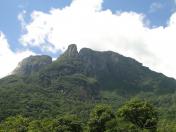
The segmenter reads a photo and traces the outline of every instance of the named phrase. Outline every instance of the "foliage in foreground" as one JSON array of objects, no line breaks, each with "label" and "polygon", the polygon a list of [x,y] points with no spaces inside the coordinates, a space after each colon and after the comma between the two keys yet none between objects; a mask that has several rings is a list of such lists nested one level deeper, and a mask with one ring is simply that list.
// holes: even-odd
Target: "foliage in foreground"
[{"label": "foliage in foreground", "polygon": [[89,129],[90,132],[100,132],[109,131],[113,131],[113,130],[116,126],[116,119],[111,107],[107,105],[97,105],[92,111],[90,115],[90,118],[88,123]]},{"label": "foliage in foreground", "polygon": [[138,100],[133,100],[135,101],[131,101],[126,104],[121,108],[118,110],[118,114],[120,118],[121,116],[123,119],[132,123],[139,128],[144,129],[149,129],[155,131],[156,131],[158,120],[158,113],[154,108],[152,105],[147,102],[143,102]]},{"label": "foliage in foreground", "polygon": [[152,132],[157,131],[158,117],[158,112],[154,109],[152,105],[144,101],[140,101],[138,100],[136,101],[132,101],[128,102],[119,108],[117,114],[115,114],[115,113],[111,107],[111,106],[103,104],[101,105],[96,105],[92,110],[90,114],[89,120],[85,123],[81,122],[77,116],[73,115],[68,115],[57,117],[54,119],[44,119],[38,120],[27,118],[21,116],[9,117],[2,121],[0,125],[0,131],[3,132],[84,132],[82,131],[89,132],[139,132],[143,131],[147,132]]}]

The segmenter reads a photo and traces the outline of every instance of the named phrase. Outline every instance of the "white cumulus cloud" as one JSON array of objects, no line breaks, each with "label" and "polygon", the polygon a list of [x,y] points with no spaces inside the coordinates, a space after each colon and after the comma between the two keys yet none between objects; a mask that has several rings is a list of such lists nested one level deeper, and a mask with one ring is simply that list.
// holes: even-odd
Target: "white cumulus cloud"
[{"label": "white cumulus cloud", "polygon": [[70,5],[62,9],[52,9],[47,13],[39,11],[34,11],[31,15],[31,22],[26,24],[25,27],[26,33],[21,36],[20,40],[24,46],[38,47],[45,51],[55,52],[58,50],[64,51],[68,44],[75,43],[77,44],[79,49],[83,47],[91,48],[97,50],[111,50],[136,59],[153,70],[157,71],[176,78],[176,69],[175,71],[176,63],[175,59],[176,53],[175,51],[176,47],[176,37],[174,36],[176,33],[176,13],[173,13],[166,27],[160,26],[161,27],[150,28],[145,20],[145,15],[132,12],[121,12],[113,13],[109,10],[103,10],[102,7],[103,0],[73,0]]},{"label": "white cumulus cloud", "polygon": [[35,54],[30,51],[13,52],[10,48],[7,40],[5,36],[1,31],[0,34],[0,67],[1,71],[0,74],[0,78],[4,77],[11,73],[15,68],[20,61],[24,58],[29,56],[30,55]]}]

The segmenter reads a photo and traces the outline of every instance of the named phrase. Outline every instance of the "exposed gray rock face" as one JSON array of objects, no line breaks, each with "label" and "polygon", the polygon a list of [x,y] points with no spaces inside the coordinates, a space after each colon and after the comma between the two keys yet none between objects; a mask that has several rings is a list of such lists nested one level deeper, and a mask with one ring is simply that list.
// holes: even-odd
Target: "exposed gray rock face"
[{"label": "exposed gray rock face", "polygon": [[123,56],[120,55],[116,53],[109,51],[104,52],[96,51],[86,48],[84,48],[80,50],[79,54],[79,58],[84,62],[85,66],[85,68],[83,69],[87,70],[88,73],[94,72],[93,74],[101,73],[102,74],[111,74],[109,73],[113,67],[113,65],[116,65],[120,62],[118,61],[122,61]]},{"label": "exposed gray rock face", "polygon": [[[95,51],[91,49],[87,48],[82,48],[78,54],[77,47],[75,44],[72,44],[68,46],[68,49],[57,59],[60,60],[65,61],[65,62],[67,65],[67,67],[63,68],[62,71],[70,71],[70,68],[72,72],[73,71],[79,71],[79,70],[87,75],[92,76],[99,75],[102,77],[111,76],[109,75],[116,74],[113,76],[119,75],[119,71],[122,71],[123,67],[121,67],[122,63],[123,65],[127,65],[129,63],[133,63],[139,65],[137,66],[141,66],[141,64],[136,62],[135,60],[127,57],[125,57],[117,53],[110,51],[105,51],[103,52],[99,51]],[[76,70],[71,69],[72,67],[76,68]],[[68,63],[71,68],[70,67],[68,69]],[[79,65],[73,65],[75,64],[81,64]],[[78,62],[80,63],[75,63]]]},{"label": "exposed gray rock face", "polygon": [[[62,77],[66,77],[74,76],[71,80],[72,82],[76,74],[83,75],[86,77],[85,80],[89,79],[89,77],[97,80],[98,84],[98,88],[105,89],[118,89],[119,93],[129,92],[134,94],[139,91],[143,88],[147,89],[155,89],[155,84],[159,79],[162,82],[161,78],[166,78],[162,75],[154,72],[149,69],[149,68],[142,66],[142,64],[133,59],[119,54],[111,51],[103,51],[105,52],[96,51],[86,48],[81,49],[78,54],[76,45],[72,43],[68,48],[56,61],[52,62],[51,57],[47,56],[32,56],[24,59],[14,71],[13,74],[22,75],[28,76],[35,72],[38,72],[39,80],[46,86],[51,85],[53,80],[56,80]],[[165,90],[165,85],[161,85],[159,81],[157,84],[158,88]],[[76,81],[81,86],[85,86],[80,83],[82,76]],[[173,90],[172,85],[168,86],[171,92]],[[146,84],[146,80],[151,82]],[[176,86],[175,81],[173,85]]]},{"label": "exposed gray rock face", "polygon": [[27,76],[33,73],[34,72],[38,72],[39,70],[52,63],[52,58],[48,56],[44,55],[39,56],[39,55],[35,56],[31,56],[27,58],[26,58],[19,63],[17,67],[12,73],[13,74],[14,74],[22,76]]},{"label": "exposed gray rock face", "polygon": [[62,56],[67,57],[77,57],[78,55],[77,47],[76,44],[72,44],[70,45],[69,45],[67,49]]},{"label": "exposed gray rock face", "polygon": [[[102,51],[104,52],[96,51],[86,48],[84,48],[80,50],[79,55],[79,59],[83,62],[84,72],[87,76],[91,76],[96,77],[96,78],[102,85],[102,87],[112,87],[116,86],[118,87],[122,86],[124,80],[127,81],[132,82],[134,82],[130,80],[140,80],[140,76],[145,76],[144,73],[146,71],[150,72],[147,68],[142,66],[142,64],[131,58],[126,57],[117,53],[110,51]],[[134,85],[130,85],[131,87]],[[107,80],[108,78],[108,82]]]}]

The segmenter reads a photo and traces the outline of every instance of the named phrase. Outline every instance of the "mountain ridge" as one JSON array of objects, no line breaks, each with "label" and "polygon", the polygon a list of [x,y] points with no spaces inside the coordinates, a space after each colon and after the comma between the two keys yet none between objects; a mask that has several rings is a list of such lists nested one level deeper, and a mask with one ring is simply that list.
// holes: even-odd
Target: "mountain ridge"
[{"label": "mountain ridge", "polygon": [[[109,87],[110,89],[114,87],[118,87],[121,89],[128,89],[129,91],[128,87],[132,87],[134,88],[131,92],[134,90],[138,89],[142,89],[146,88],[151,89],[155,87],[154,85],[161,85],[159,84],[154,84],[148,88],[146,80],[151,83],[155,82],[155,80],[164,78],[174,84],[176,82],[175,79],[166,77],[164,74],[155,72],[144,66],[139,62],[132,58],[128,57],[126,57],[117,53],[110,51],[95,51],[91,49],[87,48],[82,48],[78,53],[76,44],[72,44],[67,47],[69,48],[55,61],[53,62],[50,60],[52,59],[47,56],[41,56],[40,55],[41,60],[44,57],[48,57],[50,59],[43,59],[48,62],[47,63],[43,61],[42,63],[47,64],[47,66],[40,67],[40,65],[41,61],[39,61],[35,65],[39,66],[38,70],[34,69],[37,67],[33,66],[35,68],[30,70],[33,72],[38,72],[39,76],[45,74],[48,78],[48,75],[51,79],[53,78],[57,78],[60,76],[70,75],[77,74],[82,74],[89,77],[92,77],[99,81],[102,85],[101,87],[107,89],[104,87]],[[29,68],[23,68],[26,66],[22,64],[22,69],[27,69]],[[175,89],[170,87],[171,91]],[[24,73],[28,73],[28,71],[24,71]],[[34,55],[33,58],[35,61],[35,57]],[[27,64],[27,67],[31,64]],[[36,56],[38,58],[39,56]],[[31,63],[30,60],[29,63]],[[20,69],[20,67],[17,68]],[[15,74],[18,75],[18,73]],[[162,81],[159,82],[162,83]],[[159,87],[162,88],[162,86]]]},{"label": "mountain ridge", "polygon": [[[66,58],[66,56],[69,57],[74,58],[79,56],[84,57],[87,55],[94,53],[103,54],[105,53],[110,54],[113,56],[113,55],[115,56],[119,55],[117,56],[123,57],[132,61],[136,62],[142,66],[144,65],[135,59],[130,57],[125,57],[125,56],[120,54],[113,51],[96,51],[89,48],[84,48],[80,49],[80,51],[78,52],[76,44],[70,44],[65,52],[59,56],[56,60],[60,59],[65,56]],[[20,62],[19,62],[17,67],[13,70],[12,74],[17,74],[18,70],[24,61],[29,60],[28,62],[31,63],[29,59],[31,59],[34,58],[32,59],[42,58],[40,59],[44,58],[48,58],[49,63],[48,61],[48,63],[51,64],[53,62],[51,57],[47,55],[37,55],[35,56],[36,55],[27,57]],[[161,74],[165,75],[163,73],[154,71],[155,70],[151,70],[149,67],[145,66],[144,67],[149,69],[150,70],[160,74]],[[119,60],[114,58],[114,61],[118,61]],[[173,77],[168,77],[171,78]],[[174,77],[173,79],[175,80]],[[47,59],[46,62],[47,63]]]},{"label": "mountain ridge", "polygon": [[86,119],[91,108],[98,103],[105,103],[112,104],[112,106],[116,108],[129,99],[134,97],[145,98],[152,101],[156,106],[161,107],[158,103],[162,101],[162,104],[165,104],[165,100],[161,100],[161,97],[173,98],[176,88],[176,80],[172,78],[169,78],[162,74],[155,72],[144,66],[139,62],[134,59],[127,57],[111,51],[97,51],[87,48],[83,48],[78,52],[75,44],[71,44],[63,54],[54,61],[48,56],[31,56],[23,60],[15,70],[13,74],[1,79],[0,80],[0,121],[9,116],[20,114],[34,118],[54,117],[55,115],[70,114],[76,114],[80,117]]}]

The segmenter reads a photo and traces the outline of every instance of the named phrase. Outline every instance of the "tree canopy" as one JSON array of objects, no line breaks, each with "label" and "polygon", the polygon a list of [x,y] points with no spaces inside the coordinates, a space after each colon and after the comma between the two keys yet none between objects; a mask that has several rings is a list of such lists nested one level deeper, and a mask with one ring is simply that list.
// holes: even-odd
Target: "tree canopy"
[{"label": "tree canopy", "polygon": [[132,123],[138,127],[142,129],[149,129],[155,131],[157,127],[158,119],[158,113],[154,107],[149,103],[145,101],[136,100],[132,100],[121,107],[118,111],[118,116],[123,118],[123,119]]},{"label": "tree canopy", "polygon": [[111,107],[108,105],[97,105],[92,111],[90,115],[90,118],[88,123],[89,129],[90,132],[101,132],[108,131],[108,129],[114,129],[112,128],[117,126],[111,126],[115,124],[116,120],[115,121],[115,116],[113,112]]}]

